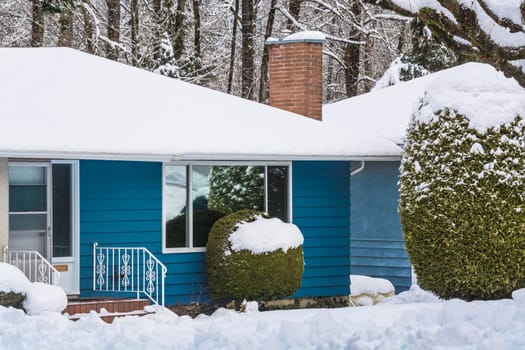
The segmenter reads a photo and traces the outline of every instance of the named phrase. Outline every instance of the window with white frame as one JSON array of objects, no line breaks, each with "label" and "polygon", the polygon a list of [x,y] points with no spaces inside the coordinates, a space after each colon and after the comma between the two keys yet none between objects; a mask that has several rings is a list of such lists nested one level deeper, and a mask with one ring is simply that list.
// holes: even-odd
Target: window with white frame
[{"label": "window with white frame", "polygon": [[270,216],[277,217],[284,221],[289,221],[290,180],[289,169],[289,164],[266,164],[252,163],[248,164],[236,163],[223,164],[219,163],[197,163],[193,164],[164,164],[163,189],[164,251],[183,251],[189,249],[201,250],[205,248],[209,232],[216,221],[226,215],[242,209],[248,209],[267,212]]}]

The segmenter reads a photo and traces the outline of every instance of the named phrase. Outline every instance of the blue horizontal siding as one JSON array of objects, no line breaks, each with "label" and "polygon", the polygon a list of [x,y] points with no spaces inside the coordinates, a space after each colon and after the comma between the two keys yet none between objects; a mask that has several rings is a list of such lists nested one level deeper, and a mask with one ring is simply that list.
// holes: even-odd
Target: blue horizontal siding
[{"label": "blue horizontal siding", "polygon": [[97,241],[100,246],[113,246],[146,247],[164,263],[169,271],[166,280],[166,304],[197,302],[209,299],[206,283],[204,253],[170,254],[162,254],[162,164],[153,162],[95,161],[80,161],[80,168],[80,260],[81,264],[80,279],[81,296],[92,296],[93,257],[92,244]]},{"label": "blue horizontal siding", "polygon": [[326,162],[300,161],[293,163],[292,175],[293,197],[293,221],[301,230],[304,236],[305,270],[301,287],[294,297],[336,296],[349,294],[350,255],[349,244],[350,212],[349,185],[349,162]]},{"label": "blue horizontal siding", "polygon": [[351,177],[351,208],[352,212],[351,229],[351,269],[353,274],[359,274],[389,279],[394,285],[397,293],[409,289],[411,282],[411,265],[405,248],[400,220],[397,209],[399,194],[397,188],[400,163],[396,162],[366,162],[364,170]]},{"label": "blue horizontal siding", "polygon": [[[100,246],[115,246],[146,247],[162,261],[168,269],[166,284],[166,304],[198,302],[209,300],[205,264],[205,253],[162,254],[162,164],[152,162],[93,161],[80,161],[80,214],[81,218],[80,261],[81,265],[80,282],[81,296],[95,296],[92,291],[93,275],[93,242],[98,242]],[[349,162],[294,162],[292,171],[293,201],[293,220],[301,229],[305,237],[305,270],[301,288],[294,297],[347,295],[349,291],[349,224]]]}]

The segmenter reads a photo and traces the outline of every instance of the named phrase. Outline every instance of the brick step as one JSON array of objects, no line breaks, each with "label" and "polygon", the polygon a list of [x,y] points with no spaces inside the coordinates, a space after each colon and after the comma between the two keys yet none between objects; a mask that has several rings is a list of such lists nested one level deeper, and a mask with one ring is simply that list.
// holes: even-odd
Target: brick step
[{"label": "brick step", "polygon": [[[109,313],[107,312],[97,313],[98,317],[107,323],[112,323],[114,319],[122,317],[131,316],[137,316],[139,317],[155,313],[153,312],[144,310],[140,311],[139,309],[135,311],[127,312],[121,312]],[[68,318],[73,321],[76,321],[83,317],[89,315],[89,313],[78,313],[76,314],[68,315]]]},{"label": "brick step", "polygon": [[76,299],[69,301],[67,306],[63,313],[71,315],[80,314],[86,314],[92,311],[99,313],[103,308],[108,313],[126,313],[138,311],[143,311],[146,306],[150,305],[149,300],[139,299]]}]

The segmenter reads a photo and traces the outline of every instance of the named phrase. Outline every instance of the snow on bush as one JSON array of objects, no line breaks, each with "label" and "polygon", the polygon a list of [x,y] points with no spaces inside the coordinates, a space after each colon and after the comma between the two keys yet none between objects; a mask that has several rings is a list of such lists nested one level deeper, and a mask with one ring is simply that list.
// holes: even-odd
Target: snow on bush
[{"label": "snow on bush", "polygon": [[5,263],[0,262],[0,291],[5,292],[26,293],[30,287],[30,283],[26,276],[16,267],[12,265]]},{"label": "snow on bush", "polygon": [[512,291],[525,286],[525,214],[525,121],[525,91],[512,79],[508,79],[489,65],[472,63],[465,66],[460,75],[445,72],[427,88],[427,92],[410,123],[401,166],[399,209],[408,252],[415,269],[420,286],[444,298],[483,299],[509,297]]},{"label": "snow on bush", "polygon": [[49,285],[37,282],[31,283],[23,273],[17,268],[11,265],[4,263],[0,263],[0,291],[7,293],[11,292],[18,293],[25,295],[23,306],[27,313],[31,315],[35,315],[44,312],[61,312],[67,305],[67,297],[64,291],[61,287]]},{"label": "snow on bush", "polygon": [[304,240],[303,235],[296,225],[285,223],[277,218],[267,218],[260,216],[254,221],[250,222],[243,222],[237,225],[237,228],[229,237],[232,249],[237,252],[244,249],[248,250],[254,254],[261,254],[276,251],[280,249],[286,253],[290,249],[296,248],[303,245]]},{"label": "snow on bush", "polygon": [[296,226],[284,223],[277,219],[268,219],[263,213],[247,210],[242,210],[219,219],[212,228],[208,238],[206,257],[208,284],[213,297],[224,298],[258,300],[265,300],[281,298],[291,295],[300,287],[304,268],[304,261],[302,248],[303,238]]}]

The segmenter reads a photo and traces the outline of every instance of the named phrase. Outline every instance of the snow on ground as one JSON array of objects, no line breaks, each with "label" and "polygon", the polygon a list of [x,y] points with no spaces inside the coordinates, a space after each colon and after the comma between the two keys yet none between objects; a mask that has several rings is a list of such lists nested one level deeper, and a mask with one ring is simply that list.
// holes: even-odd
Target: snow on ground
[{"label": "snow on ground", "polygon": [[[61,287],[45,284],[37,282],[31,283],[23,273],[17,268],[8,264],[0,262],[0,291],[8,293],[9,292],[21,293],[26,295],[24,302],[24,307],[29,314],[34,315],[49,312],[59,312],[65,309],[67,302],[67,297],[64,291]],[[0,350],[2,345],[0,341]]]},{"label": "snow on ground", "polygon": [[243,313],[222,309],[210,316],[200,316],[195,319],[184,316],[180,317],[163,308],[155,315],[117,319],[112,325],[106,324],[93,314],[76,323],[57,313],[27,317],[22,311],[11,308],[0,307],[0,348],[11,349],[137,349],[141,348],[164,349],[385,349],[525,349],[525,290],[514,292],[514,299],[467,302],[459,300],[441,301],[421,290],[415,289],[392,298],[395,302],[369,306],[333,309],[313,309]]}]

